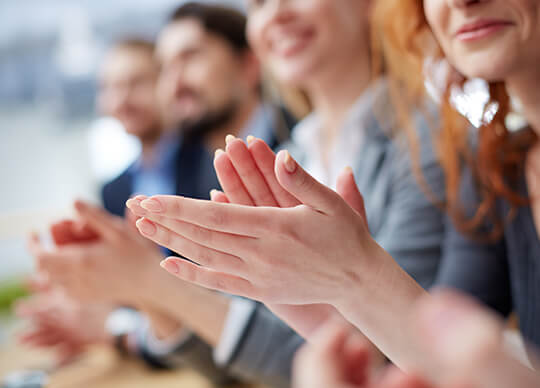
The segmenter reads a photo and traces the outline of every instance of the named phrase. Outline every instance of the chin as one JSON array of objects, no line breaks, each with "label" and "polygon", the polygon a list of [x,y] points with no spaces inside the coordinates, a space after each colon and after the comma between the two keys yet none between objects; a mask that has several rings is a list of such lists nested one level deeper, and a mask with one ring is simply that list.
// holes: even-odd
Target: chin
[{"label": "chin", "polygon": [[463,61],[456,67],[462,74],[468,78],[478,78],[483,79],[489,82],[495,82],[504,81],[511,73],[514,68],[514,64],[510,61],[508,57],[504,58],[491,55],[469,55],[467,61],[463,62]]},{"label": "chin", "polygon": [[310,66],[303,64],[296,64],[294,65],[280,66],[275,73],[278,78],[280,82],[287,84],[288,86],[300,88],[304,87],[307,84],[313,79],[315,71],[315,66]]}]

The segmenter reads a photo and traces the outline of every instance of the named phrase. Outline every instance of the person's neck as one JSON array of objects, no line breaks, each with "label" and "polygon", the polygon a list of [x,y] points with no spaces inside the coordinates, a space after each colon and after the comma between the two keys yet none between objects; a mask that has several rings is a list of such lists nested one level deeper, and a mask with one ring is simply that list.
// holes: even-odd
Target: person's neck
[{"label": "person's neck", "polygon": [[320,77],[307,88],[308,95],[313,105],[314,110],[321,119],[325,130],[336,133],[342,125],[350,109],[358,99],[365,91],[369,85],[371,80],[370,54],[366,52],[365,54],[359,55],[342,63],[337,65]]},{"label": "person's neck", "polygon": [[149,134],[143,137],[139,138],[141,145],[141,158],[143,165],[150,164],[148,163],[153,163],[153,159],[155,156],[155,150],[160,139],[163,133],[162,129],[157,129],[153,131],[149,131]]},{"label": "person's neck", "polygon": [[225,139],[228,134],[238,137],[246,126],[256,110],[261,103],[259,96],[254,93],[253,96],[247,97],[244,101],[240,103],[233,117],[221,126],[212,131],[205,137],[204,141],[206,146],[209,150],[214,151],[220,148],[224,149],[226,144]]},{"label": "person's neck", "polygon": [[507,81],[507,86],[511,95],[517,98],[521,105],[524,116],[534,131],[540,136],[540,69],[533,69],[535,70],[529,73],[522,72],[517,76]]}]

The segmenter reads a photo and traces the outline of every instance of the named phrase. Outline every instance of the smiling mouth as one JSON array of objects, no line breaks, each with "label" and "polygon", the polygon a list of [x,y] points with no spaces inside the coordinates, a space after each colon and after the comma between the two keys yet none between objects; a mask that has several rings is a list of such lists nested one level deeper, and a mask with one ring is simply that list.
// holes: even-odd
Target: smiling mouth
[{"label": "smiling mouth", "polygon": [[285,35],[281,37],[273,43],[273,51],[277,54],[281,56],[286,58],[294,56],[304,50],[308,46],[312,39],[315,34],[311,31],[302,31],[301,33],[291,34]]},{"label": "smiling mouth", "polygon": [[480,40],[489,37],[502,30],[513,25],[513,23],[507,21],[497,20],[483,20],[463,26],[456,34],[457,39],[463,42],[472,42]]}]

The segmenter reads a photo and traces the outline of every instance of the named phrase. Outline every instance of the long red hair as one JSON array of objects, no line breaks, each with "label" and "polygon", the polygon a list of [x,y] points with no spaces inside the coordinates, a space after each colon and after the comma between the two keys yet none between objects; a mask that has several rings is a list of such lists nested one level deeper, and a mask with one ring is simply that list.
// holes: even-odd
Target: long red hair
[{"label": "long red hair", "polygon": [[[484,122],[478,131],[477,146],[472,146],[470,139],[470,124],[453,106],[450,99],[452,87],[464,82],[463,78],[448,77],[440,106],[440,116],[441,128],[437,134],[435,143],[446,178],[446,209],[454,219],[456,225],[464,232],[475,234],[481,226],[487,224],[491,225],[487,238],[496,239],[502,235],[506,215],[496,213],[496,203],[501,197],[510,203],[513,209],[528,204],[528,200],[518,193],[516,185],[523,173],[528,148],[537,140],[532,130],[523,131],[518,134],[509,131],[505,123],[506,117],[510,110],[510,101],[504,83],[490,83],[490,102],[487,106],[498,105],[495,116]],[[376,0],[373,23],[377,30],[375,35],[379,37],[378,48],[385,59],[386,70],[395,87],[395,104],[403,112],[407,107],[425,100],[426,95],[425,82],[425,66],[427,60],[443,60],[444,55],[432,33],[425,16],[422,0]],[[460,186],[464,166],[472,171],[477,185],[480,201],[473,215],[466,215],[460,200]],[[411,126],[410,121],[401,114],[406,129]]]}]

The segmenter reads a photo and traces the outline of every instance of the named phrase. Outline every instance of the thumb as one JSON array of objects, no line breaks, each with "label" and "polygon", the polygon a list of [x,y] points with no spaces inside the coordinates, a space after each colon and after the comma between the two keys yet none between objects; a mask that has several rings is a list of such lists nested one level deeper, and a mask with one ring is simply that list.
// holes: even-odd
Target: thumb
[{"label": "thumb", "polygon": [[100,207],[94,206],[82,201],[76,201],[74,206],[78,214],[88,227],[92,229],[104,239],[113,239],[119,237],[123,229],[123,221],[118,217],[109,214]]},{"label": "thumb", "polygon": [[353,172],[351,168],[347,166],[341,173],[338,178],[336,188],[337,188],[337,192],[345,201],[351,207],[362,217],[367,225],[367,218],[364,203],[363,197],[358,188],[355,181]]},{"label": "thumb", "polygon": [[341,199],[337,193],[319,182],[298,165],[298,164],[290,155],[288,151],[282,151],[277,154],[275,165],[275,173],[281,186],[300,201],[300,202],[317,210],[327,214],[335,212],[336,205],[340,203]]}]

